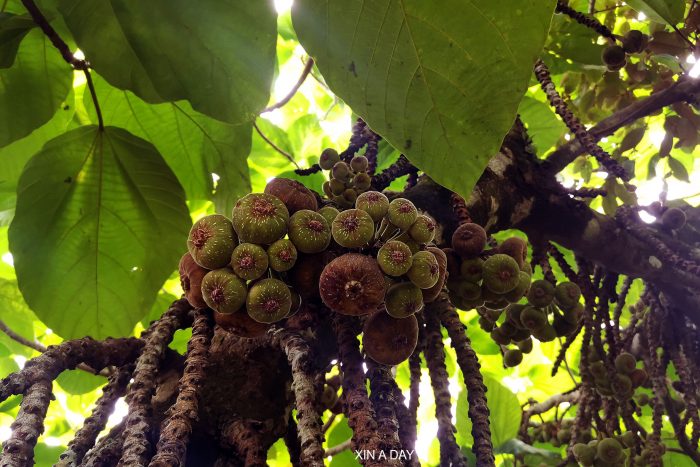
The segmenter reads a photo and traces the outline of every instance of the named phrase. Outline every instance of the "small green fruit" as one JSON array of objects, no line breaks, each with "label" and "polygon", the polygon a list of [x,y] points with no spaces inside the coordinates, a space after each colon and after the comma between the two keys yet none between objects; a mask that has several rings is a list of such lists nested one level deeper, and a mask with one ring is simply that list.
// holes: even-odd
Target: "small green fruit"
[{"label": "small green fruit", "polygon": [[527,339],[517,342],[516,343],[516,344],[521,351],[526,354],[531,352],[533,348],[533,342],[531,338],[527,338]]},{"label": "small green fruit", "polygon": [[506,239],[499,245],[498,250],[499,253],[507,254],[515,260],[520,268],[526,262],[527,254],[527,242],[519,237],[511,237]]},{"label": "small green fruit", "polygon": [[374,222],[368,213],[359,209],[351,209],[340,212],[336,217],[332,224],[332,238],[341,246],[347,248],[359,248],[367,246],[374,237]]},{"label": "small green fruit", "polygon": [[615,374],[611,382],[611,389],[616,396],[621,399],[627,399],[632,396],[633,390],[633,386],[630,378],[623,374]]},{"label": "small green fruit", "polygon": [[368,160],[365,156],[359,155],[361,156],[356,156],[351,159],[350,164],[351,169],[355,172],[366,172],[368,168]]},{"label": "small green fruit", "polygon": [[351,172],[349,165],[343,161],[339,161],[332,166],[331,172],[333,179],[340,181],[344,183],[348,182],[350,180]]},{"label": "small green fruit", "polygon": [[554,291],[554,295],[557,305],[564,310],[569,310],[575,307],[579,302],[581,295],[581,291],[578,285],[572,282],[564,282],[557,284]]},{"label": "small green fruit", "polygon": [[510,349],[505,352],[503,359],[505,367],[514,367],[521,363],[523,359],[523,353],[518,349]]},{"label": "small green fruit", "polygon": [[635,445],[636,441],[636,437],[635,433],[631,431],[626,431],[628,432],[623,433],[619,436],[619,440],[624,446],[628,448],[632,448]]},{"label": "small green fruit", "polygon": [[424,244],[430,243],[435,238],[436,223],[430,216],[424,215],[419,215],[415,222],[410,226],[408,233],[417,243]]},{"label": "small green fruit", "polygon": [[355,202],[355,207],[368,213],[374,222],[378,222],[387,214],[390,202],[387,197],[382,193],[375,191],[369,191],[359,194]]},{"label": "small green fruit", "polygon": [[620,461],[623,455],[623,449],[619,442],[613,438],[607,438],[600,440],[597,446],[597,457],[604,462],[613,463]]},{"label": "small green fruit", "polygon": [[205,269],[217,269],[226,266],[230,260],[233,250],[238,242],[231,222],[224,216],[215,214],[206,216],[194,223],[189,233],[187,244],[188,250],[195,262]]},{"label": "small green fruit", "polygon": [[458,296],[463,299],[468,300],[475,300],[481,297],[481,287],[477,284],[465,280],[461,278],[457,278],[455,279],[448,279],[447,286],[451,296]]},{"label": "small green fruit", "polygon": [[647,41],[647,36],[638,30],[631,30],[626,33],[622,39],[622,47],[626,53],[633,54],[641,52],[644,48]]},{"label": "small green fruit", "polygon": [[416,220],[418,215],[416,207],[410,200],[403,198],[397,198],[390,202],[387,214],[388,216],[388,220],[395,226],[404,231],[409,229]]},{"label": "small green fruit", "polygon": [[339,154],[335,149],[331,148],[325,148],[321,154],[319,159],[319,163],[320,167],[324,170],[331,170],[334,165],[340,161]]},{"label": "small green fruit", "polygon": [[581,465],[586,466],[592,466],[595,460],[596,452],[595,448],[594,448],[582,443],[578,443],[573,446],[572,450],[576,459]]},{"label": "small green fruit", "polygon": [[413,264],[413,255],[410,249],[405,243],[396,240],[392,240],[383,245],[379,250],[377,254],[377,260],[383,272],[391,276],[400,276],[406,274]]},{"label": "small green fruit", "polygon": [[235,248],[231,257],[231,266],[236,274],[243,280],[254,280],[262,276],[267,270],[269,263],[267,252],[261,246],[250,243],[242,243]]},{"label": "small green fruit", "polygon": [[283,282],[277,279],[269,278],[265,278],[255,283],[250,289],[246,301],[246,309],[251,318],[261,323],[274,323],[284,318],[289,314],[292,304],[292,297],[288,286]]},{"label": "small green fruit", "polygon": [[569,335],[573,333],[577,329],[577,325],[571,323],[564,319],[563,317],[555,315],[552,325],[553,326],[558,337],[564,337]]},{"label": "small green fruit", "polygon": [[480,225],[473,223],[464,223],[457,228],[453,234],[451,241],[453,249],[463,258],[475,258],[483,251],[486,245],[487,235],[484,229]]},{"label": "small green fruit", "polygon": [[267,253],[269,258],[269,264],[271,269],[278,272],[282,272],[290,270],[295,265],[298,255],[297,250],[291,240],[285,238],[277,241],[268,247]]},{"label": "small green fruit", "polygon": [[331,237],[331,229],[325,218],[319,213],[308,210],[300,210],[291,216],[289,221],[288,234],[290,239],[301,253],[318,253],[327,249],[330,243]]},{"label": "small green fruit", "polygon": [[440,269],[437,260],[433,254],[427,251],[420,251],[413,255],[412,265],[411,266],[407,273],[408,278],[417,286],[422,289],[428,289],[435,285],[439,278]]},{"label": "small green fruit", "polygon": [[245,302],[247,291],[245,284],[232,270],[226,268],[211,271],[205,275],[202,281],[202,295],[207,305],[212,309],[220,313],[226,314],[238,311]]},{"label": "small green fruit", "polygon": [[463,278],[471,282],[477,283],[482,280],[483,276],[483,265],[484,261],[478,257],[476,258],[466,259],[461,262],[460,269],[460,273]]},{"label": "small green fruit", "polygon": [[510,338],[506,336],[505,335],[501,330],[500,328],[496,328],[491,331],[490,335],[492,339],[496,344],[503,345],[508,345],[510,342]]},{"label": "small green fruit", "polygon": [[336,196],[341,196],[346,189],[345,183],[341,181],[335,179],[331,179],[329,182],[329,186],[332,194]]},{"label": "small green fruit", "polygon": [[611,70],[619,70],[626,62],[626,56],[625,52],[623,48],[617,45],[609,45],[603,50],[602,55],[602,60],[605,65]]},{"label": "small green fruit", "polygon": [[684,211],[678,208],[668,208],[663,214],[661,218],[661,222],[663,226],[669,229],[673,230],[677,230],[683,227],[687,220],[686,215]]},{"label": "small green fruit", "polygon": [[363,192],[367,190],[371,187],[371,177],[366,173],[357,173],[353,178],[352,182],[356,190]]},{"label": "small green fruit", "polygon": [[275,196],[263,193],[251,193],[240,199],[233,208],[232,219],[233,226],[241,241],[259,244],[270,244],[284,236],[287,231],[287,223],[289,219],[289,213],[284,203]]},{"label": "small green fruit", "polygon": [[490,332],[494,329],[495,325],[496,324],[492,321],[486,318],[487,317],[480,316],[478,320],[478,323],[482,330],[487,331],[485,332]]},{"label": "small green fruit", "polygon": [[637,362],[635,356],[627,352],[623,352],[615,358],[615,367],[618,372],[625,374],[630,374],[635,370]]},{"label": "small green fruit", "polygon": [[386,293],[385,302],[387,312],[394,318],[405,318],[419,311],[423,308],[423,298],[421,290],[417,286],[410,282],[401,282],[391,286]]},{"label": "small green fruit", "polygon": [[353,188],[349,188],[344,191],[343,192],[342,196],[345,201],[351,205],[355,202],[358,195],[357,191]]},{"label": "small green fruit", "polygon": [[339,213],[340,211],[336,208],[332,206],[324,206],[317,212],[320,214],[325,218],[328,223],[329,227],[332,223],[335,218]]},{"label": "small green fruit", "polygon": [[517,262],[508,255],[499,253],[491,256],[484,261],[483,268],[484,283],[488,289],[497,294],[505,294],[511,291],[517,287],[519,282],[519,275],[520,271]]},{"label": "small green fruit", "polygon": [[543,327],[533,332],[533,336],[541,342],[549,342],[554,340],[557,336],[555,329],[549,324],[545,324]]},{"label": "small green fruit", "polygon": [[523,271],[519,271],[518,279],[518,283],[515,288],[511,291],[505,294],[505,297],[509,302],[514,303],[518,302],[528,291],[530,287],[531,275]]},{"label": "small green fruit", "polygon": [[603,362],[602,361],[598,361],[590,364],[589,368],[591,373],[594,377],[595,378],[602,378],[607,376],[607,371],[605,366]]},{"label": "small green fruit", "polygon": [[554,298],[554,293],[555,287],[549,281],[542,279],[533,282],[527,295],[528,303],[537,307],[545,307],[551,304]]}]

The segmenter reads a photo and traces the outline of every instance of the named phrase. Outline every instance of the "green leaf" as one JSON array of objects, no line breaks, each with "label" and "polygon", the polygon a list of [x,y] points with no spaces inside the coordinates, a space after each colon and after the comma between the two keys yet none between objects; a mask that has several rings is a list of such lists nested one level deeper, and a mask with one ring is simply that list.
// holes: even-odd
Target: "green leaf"
[{"label": "green leaf", "polygon": [[182,251],[190,223],[183,190],[175,177],[153,146],[121,129],[112,127],[100,130],[92,125],[70,131],[50,141],[27,164],[19,181],[17,210],[9,232],[10,245],[21,290],[27,302],[41,320],[65,339],[89,335],[99,338],[129,334],[137,321],[146,314],[163,282],[176,266]]},{"label": "green leaf", "polygon": [[531,0],[514,5],[508,0],[481,2],[470,0],[451,0],[439,4],[416,0],[384,0],[367,3],[361,0],[298,0],[292,8],[294,24],[302,46],[312,55],[330,88],[366,120],[369,125],[439,183],[467,197],[491,156],[497,152],[516,115],[517,108],[529,81],[533,65],[546,37],[555,2],[551,0]]},{"label": "green leaf", "polygon": [[626,3],[635,10],[643,13],[648,17],[653,20],[660,23],[666,23],[673,26],[683,21],[685,10],[685,0],[629,0]]},{"label": "green leaf", "polygon": [[155,103],[185,99],[198,111],[223,121],[238,123],[251,121],[268,102],[275,61],[276,15],[271,1],[204,0],[195,2],[184,0],[153,0],[146,2],[119,0],[65,0],[59,7],[71,32],[96,71],[118,88],[130,90],[147,102]]},{"label": "green leaf", "polygon": [[[215,120],[193,110],[187,101],[158,104],[148,104],[130,92],[120,90],[110,85],[103,79],[95,74],[93,80],[106,124],[120,127],[152,143],[163,157],[178,178],[190,201],[215,199],[218,212],[228,215],[238,199],[250,191],[250,181],[246,159],[251,146],[252,122],[234,125]],[[96,121],[90,95],[85,92],[84,99],[92,119]],[[212,173],[219,177],[215,189]]]},{"label": "green leaf", "polygon": [[[0,279],[0,318],[9,328],[22,337],[31,341],[35,339],[33,323],[35,317],[24,301],[15,281],[11,280]],[[0,343],[9,349],[13,354],[28,357],[34,352],[31,348],[25,346],[13,340],[4,333],[0,333]]]},{"label": "green leaf", "polygon": [[40,30],[36,29],[27,34],[20,46],[13,64],[10,68],[0,69],[0,142],[0,148],[27,135],[50,120],[71,90],[73,74],[70,66],[64,62],[61,56],[53,47]]},{"label": "green leaf", "polygon": [[27,161],[49,140],[65,132],[69,125],[75,113],[74,97],[71,91],[58,110],[48,122],[35,130],[31,134],[4,147],[0,148],[0,226],[8,225],[12,219],[16,202],[16,192],[17,184],[23,168]]},{"label": "green leaf", "polygon": [[673,157],[668,156],[667,161],[670,169],[674,177],[680,180],[685,182],[689,182],[689,175],[687,170],[685,166],[678,160]]},{"label": "green leaf", "polygon": [[0,11],[0,68],[9,68],[14,62],[17,51],[22,40],[35,25],[31,18],[27,15],[17,15]]},{"label": "green leaf", "polygon": [[63,389],[70,394],[77,395],[85,394],[93,391],[99,387],[106,384],[107,380],[104,376],[94,375],[81,370],[66,370],[59,375],[56,381],[61,387]]},{"label": "green leaf", "polygon": [[529,134],[538,150],[538,153],[542,155],[555,144],[566,131],[566,126],[554,113],[549,105],[529,96],[525,96],[521,102],[518,111],[523,121],[527,126]]},{"label": "green leaf", "polygon": [[[492,441],[495,448],[499,447],[516,436],[519,428],[521,408],[516,395],[492,377],[484,375],[484,382],[487,388],[487,402],[490,412],[490,422]],[[457,418],[456,422],[457,434],[457,439],[460,444],[473,445],[471,430],[472,424],[468,414],[467,390],[463,385],[457,403]]]}]

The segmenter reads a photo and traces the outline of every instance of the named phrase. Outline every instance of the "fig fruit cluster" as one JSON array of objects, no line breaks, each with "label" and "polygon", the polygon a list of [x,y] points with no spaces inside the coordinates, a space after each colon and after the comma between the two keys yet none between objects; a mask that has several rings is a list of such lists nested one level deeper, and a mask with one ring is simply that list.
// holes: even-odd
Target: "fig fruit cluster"
[{"label": "fig fruit cluster", "polygon": [[634,456],[632,450],[635,445],[636,440],[636,436],[633,432],[629,431],[614,437],[608,437],[600,439],[595,439],[585,443],[577,443],[572,448],[574,456],[578,463],[583,466],[618,466],[627,465],[644,466],[649,465],[649,450],[643,449],[641,455]]},{"label": "fig fruit cluster", "polygon": [[[410,200],[399,198],[390,201],[384,193],[363,190],[352,201],[332,202],[319,208],[320,199],[303,185],[293,180],[278,178],[269,182],[263,193],[251,193],[237,200],[230,218],[217,214],[205,216],[193,225],[187,241],[188,252],[180,260],[180,277],[185,296],[194,307],[211,307],[219,325],[243,337],[255,337],[264,333],[271,325],[292,316],[306,300],[319,300],[336,313],[354,316],[364,316],[363,347],[366,354],[380,363],[396,364],[408,358],[414,350],[418,337],[418,324],[415,314],[423,309],[424,303],[436,299],[443,287],[446,276],[447,259],[443,251],[432,245],[437,225],[432,218],[419,212]],[[348,167],[354,176],[345,181],[357,188],[357,174],[366,174],[366,162],[356,156]],[[337,154],[325,150],[321,163],[327,168]]]},{"label": "fig fruit cluster", "polygon": [[610,71],[617,71],[626,65],[628,55],[639,53],[645,49],[648,42],[648,36],[637,30],[630,30],[620,39],[621,45],[609,45],[602,50],[602,61]]},{"label": "fig fruit cluster", "polygon": [[[447,286],[451,302],[463,310],[477,309],[480,316],[479,323],[482,329],[491,333],[492,340],[502,347],[505,367],[517,366],[523,360],[523,353],[529,353],[533,346],[532,336],[544,343],[572,333],[577,329],[583,308],[580,302],[581,290],[574,282],[563,282],[556,285],[544,279],[532,281],[532,270],[527,261],[527,242],[519,237],[512,237],[505,240],[496,248],[486,251],[487,235],[483,228],[476,223],[464,223],[457,228],[452,237],[452,248],[445,249],[449,275]],[[514,348],[507,348],[511,344],[515,344]]]},{"label": "fig fruit cluster", "polygon": [[352,158],[349,163],[341,160],[340,156],[336,150],[332,148],[327,148],[322,153],[320,157],[319,164],[322,169],[329,171],[329,181],[326,181],[323,185],[324,194],[335,203],[342,208],[347,208],[352,207],[358,195],[369,190],[371,185],[371,176],[368,174],[369,162],[365,156],[357,155]]},{"label": "fig fruit cluster", "polygon": [[597,392],[602,396],[614,397],[621,401],[626,401],[632,398],[636,389],[641,386],[648,385],[648,376],[645,370],[637,367],[637,360],[634,355],[626,352],[620,353],[614,360],[614,372],[608,369],[598,353],[593,347],[590,347],[588,353],[590,371]]}]

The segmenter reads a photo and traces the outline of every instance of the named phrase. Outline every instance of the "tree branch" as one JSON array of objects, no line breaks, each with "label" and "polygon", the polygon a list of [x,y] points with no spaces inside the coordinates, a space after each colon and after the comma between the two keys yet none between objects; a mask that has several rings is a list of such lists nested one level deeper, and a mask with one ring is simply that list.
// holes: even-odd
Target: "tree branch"
[{"label": "tree branch", "polygon": [[282,155],[292,163],[299,171],[300,167],[291,154],[285,151],[268,138],[260,129],[254,120],[253,126],[256,131],[261,138],[276,151]]},{"label": "tree branch", "polygon": [[39,381],[31,386],[24,395],[19,412],[15,420],[11,425],[12,433],[9,439],[4,443],[2,455],[0,459],[0,466],[24,466],[33,465],[34,449],[38,438],[44,430],[44,421],[52,395],[51,389],[52,385],[51,381]]},{"label": "tree branch", "polygon": [[[641,118],[648,116],[665,107],[681,101],[688,101],[697,102],[700,91],[700,79],[682,79],[665,89],[633,103],[609,116],[588,130],[589,135],[596,141],[612,134],[617,130]],[[558,173],[586,150],[579,140],[572,140],[551,153],[543,166],[552,173]]]},{"label": "tree branch", "polygon": [[309,57],[302,72],[300,76],[295,84],[286,96],[276,103],[262,110],[261,113],[269,112],[278,108],[280,108],[287,104],[293,97],[304,82],[312,69],[314,64],[313,58]]}]

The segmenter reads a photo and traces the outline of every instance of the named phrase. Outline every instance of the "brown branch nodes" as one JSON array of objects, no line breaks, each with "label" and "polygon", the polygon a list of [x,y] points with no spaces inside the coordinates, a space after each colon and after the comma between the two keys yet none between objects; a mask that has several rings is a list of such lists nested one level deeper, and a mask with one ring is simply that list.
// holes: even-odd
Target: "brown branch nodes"
[{"label": "brown branch nodes", "polygon": [[52,382],[44,380],[34,384],[26,391],[18,414],[15,420],[11,425],[12,433],[10,437],[4,444],[0,465],[9,467],[33,465],[34,448],[38,438],[44,430],[44,421],[52,395]]},{"label": "brown branch nodes", "polygon": [[601,23],[594,17],[577,11],[572,8],[563,0],[558,0],[555,11],[566,15],[573,19],[580,24],[595,31],[600,35],[614,41],[615,36],[610,29]]}]

